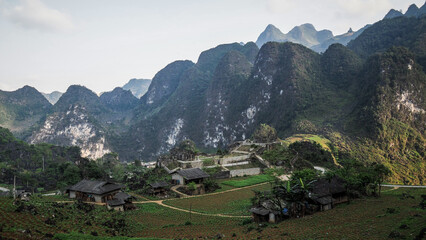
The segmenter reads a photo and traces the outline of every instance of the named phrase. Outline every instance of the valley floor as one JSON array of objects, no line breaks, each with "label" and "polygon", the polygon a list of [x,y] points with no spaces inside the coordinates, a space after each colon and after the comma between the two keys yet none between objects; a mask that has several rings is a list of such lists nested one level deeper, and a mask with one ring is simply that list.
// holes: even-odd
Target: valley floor
[{"label": "valley floor", "polygon": [[[250,217],[247,211],[250,205],[250,198],[254,195],[252,190],[266,190],[271,186],[266,183],[238,189],[232,188],[230,190],[203,196],[161,201],[150,201],[141,198],[136,205],[138,209],[122,213],[107,211],[104,206],[95,206],[91,209],[85,209],[73,203],[57,203],[68,198],[55,196],[43,197],[33,197],[29,204],[35,208],[24,211],[16,212],[17,207],[12,204],[12,198],[0,198],[0,237],[7,239],[44,239],[59,233],[66,233],[61,235],[55,235],[59,239],[91,239],[95,235],[103,236],[120,235],[137,238],[151,237],[165,239],[215,238],[220,236],[231,239],[383,239],[389,236],[404,236],[409,239],[414,239],[421,231],[426,221],[426,210],[420,208],[421,196],[426,194],[426,189],[420,189],[384,188],[381,198],[364,198],[355,200],[348,204],[340,205],[329,211],[317,213],[303,218],[287,220],[277,224],[264,224],[260,225],[249,221]],[[125,219],[125,224],[121,225],[120,219]]]}]

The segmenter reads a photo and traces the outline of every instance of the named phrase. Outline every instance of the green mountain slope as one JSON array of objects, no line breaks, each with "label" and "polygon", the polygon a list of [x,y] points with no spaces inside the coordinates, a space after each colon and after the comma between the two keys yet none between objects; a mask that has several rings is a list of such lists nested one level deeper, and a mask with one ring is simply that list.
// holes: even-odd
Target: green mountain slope
[{"label": "green mountain slope", "polygon": [[33,126],[44,117],[51,110],[52,106],[41,93],[34,88],[29,86],[24,86],[24,87],[12,92],[0,91],[0,126],[11,129],[11,131],[20,136],[25,137]]}]

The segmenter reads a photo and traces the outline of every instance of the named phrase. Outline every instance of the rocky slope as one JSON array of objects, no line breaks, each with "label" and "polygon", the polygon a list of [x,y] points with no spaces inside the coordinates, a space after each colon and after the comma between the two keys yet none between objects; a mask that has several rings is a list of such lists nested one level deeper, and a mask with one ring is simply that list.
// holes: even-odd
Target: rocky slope
[{"label": "rocky slope", "polygon": [[40,143],[45,142],[62,146],[79,146],[82,152],[82,156],[94,159],[102,157],[103,155],[112,151],[111,143],[116,135],[127,130],[129,125],[129,121],[133,115],[134,108],[138,105],[139,101],[130,91],[117,88],[110,92],[103,93],[100,97],[90,90],[82,86],[73,85],[69,87],[53,107],[53,113],[47,116],[40,128],[34,131],[28,139],[29,143]]}]

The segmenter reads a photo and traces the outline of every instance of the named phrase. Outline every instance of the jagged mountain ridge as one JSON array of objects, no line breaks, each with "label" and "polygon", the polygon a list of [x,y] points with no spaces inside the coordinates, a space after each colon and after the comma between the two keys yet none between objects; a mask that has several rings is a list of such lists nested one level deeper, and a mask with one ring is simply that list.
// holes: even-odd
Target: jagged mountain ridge
[{"label": "jagged mountain ridge", "polygon": [[411,4],[405,13],[404,15],[401,11],[398,11],[394,9],[391,9],[386,15],[384,18],[384,19],[388,19],[405,16],[406,17],[420,17],[426,14],[426,1],[425,4],[420,8],[415,4]]}]

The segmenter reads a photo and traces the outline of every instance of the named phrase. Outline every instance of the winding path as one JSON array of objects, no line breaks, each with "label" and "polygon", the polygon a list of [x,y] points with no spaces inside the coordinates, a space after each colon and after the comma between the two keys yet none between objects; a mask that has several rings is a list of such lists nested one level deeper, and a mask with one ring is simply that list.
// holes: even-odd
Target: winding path
[{"label": "winding path", "polygon": [[195,198],[200,197],[204,197],[221,194],[240,190],[268,184],[268,182],[263,182],[265,183],[261,183],[249,186],[231,189],[225,191],[212,193],[201,195],[190,196],[179,198],[175,198],[163,200],[159,200],[145,201],[134,202],[134,204],[139,204],[154,203],[164,207],[183,212],[191,213],[200,215],[209,216],[219,217],[234,218],[250,218],[250,216],[238,216],[222,214],[217,214],[203,213],[191,210],[184,209],[165,204],[164,201],[171,201],[179,199]]}]

